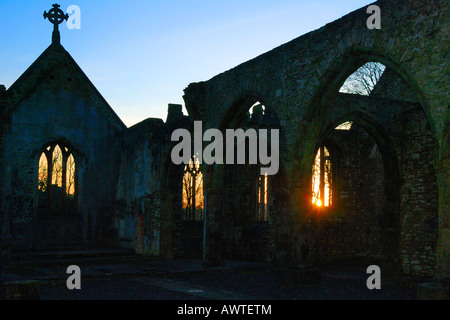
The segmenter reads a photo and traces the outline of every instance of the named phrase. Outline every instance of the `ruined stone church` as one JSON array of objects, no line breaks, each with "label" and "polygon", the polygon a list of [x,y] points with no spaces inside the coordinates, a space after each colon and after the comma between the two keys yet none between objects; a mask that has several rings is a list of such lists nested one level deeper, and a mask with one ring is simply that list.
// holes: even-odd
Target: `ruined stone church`
[{"label": "ruined stone church", "polygon": [[[52,43],[9,88],[0,87],[1,138],[0,143],[0,204],[2,223],[2,245],[13,250],[49,250],[62,247],[112,247],[133,249],[136,253],[165,259],[188,258],[203,259],[205,265],[220,264],[224,259],[263,261],[281,265],[356,262],[378,263],[387,270],[413,276],[435,277],[436,285],[448,287],[450,276],[449,182],[450,162],[449,144],[448,5],[445,1],[386,1],[376,2],[383,10],[382,30],[368,30],[366,8],[361,8],[317,30],[304,35],[204,82],[188,84],[183,96],[188,115],[183,115],[181,105],[169,105],[167,119],[149,118],[128,129],[54,35]],[[259,165],[201,165],[194,160],[188,165],[174,165],[171,160],[172,132],[180,127],[191,131],[195,120],[203,121],[203,128],[264,128],[280,130],[280,170],[275,176],[260,176]],[[344,87],[354,73],[369,64],[381,66],[380,76],[368,92],[348,92]]]}]

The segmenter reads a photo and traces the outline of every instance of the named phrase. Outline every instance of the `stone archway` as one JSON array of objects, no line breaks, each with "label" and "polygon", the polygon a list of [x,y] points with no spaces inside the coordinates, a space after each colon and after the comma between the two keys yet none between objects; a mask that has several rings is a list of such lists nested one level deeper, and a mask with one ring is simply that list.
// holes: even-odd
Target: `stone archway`
[{"label": "stone archway", "polygon": [[[310,122],[309,137],[319,136],[318,140],[323,139],[319,130],[324,127],[329,132],[340,122],[349,120],[362,121],[369,133],[374,139],[382,152],[385,171],[386,212],[391,212],[381,217],[381,222],[384,226],[383,247],[384,260],[398,265],[394,268],[409,274],[429,276],[434,273],[434,257],[436,253],[436,230],[433,222],[437,214],[437,192],[436,179],[430,178],[436,175],[433,164],[436,160],[437,150],[435,134],[432,130],[433,126],[425,113],[428,109],[423,104],[423,99],[414,82],[401,66],[390,58],[380,57],[373,53],[350,50],[349,54],[343,56],[339,63],[340,72],[331,67],[324,81],[330,87],[318,85],[319,94],[313,99],[317,104],[309,109]],[[376,96],[361,97],[337,93],[338,89],[355,67],[371,60],[367,59],[383,62],[391,72],[390,77],[394,74],[405,83],[404,87],[417,96],[415,100],[395,101],[392,97],[386,98]],[[427,200],[417,201],[417,196]],[[419,168],[413,169],[420,162]],[[413,238],[422,239],[414,242]],[[304,146],[312,145],[302,142]],[[417,193],[418,188],[423,191]],[[413,127],[417,128],[415,133]]]},{"label": "stone archway", "polygon": [[[366,24],[367,17],[366,8],[359,9],[319,29],[302,36],[204,82],[190,84],[185,93],[186,108],[198,119],[202,119],[213,127],[234,108],[237,93],[259,92],[264,94],[265,102],[276,107],[286,138],[286,166],[291,204],[290,208],[292,219],[300,222],[309,201],[305,196],[310,192],[310,167],[325,115],[330,105],[338,97],[338,91],[347,76],[365,61],[379,61],[398,73],[416,95],[418,102],[429,123],[434,140],[442,147],[442,139],[445,122],[448,117],[446,107],[448,103],[445,94],[448,84],[441,82],[445,75],[445,68],[435,67],[446,65],[446,57],[442,53],[442,45],[448,37],[447,23],[448,9],[441,0],[432,4],[425,2],[388,1],[377,2],[383,13],[383,30],[368,30]],[[441,237],[440,246],[442,259],[437,268],[443,263],[448,274],[448,248],[443,241],[449,237]],[[446,192],[443,185],[439,182],[440,215],[445,217],[444,206]]]},{"label": "stone archway", "polygon": [[[326,261],[339,261],[381,263],[385,271],[390,270],[398,272],[400,268],[399,238],[401,233],[400,215],[401,189],[402,183],[399,162],[396,151],[388,134],[377,122],[366,115],[359,113],[350,113],[332,121],[330,125],[324,129],[319,140],[319,145],[332,143],[334,170],[333,174],[334,194],[333,198],[337,198],[329,208],[317,208],[313,211],[316,215],[316,229],[312,230],[320,247],[316,250],[320,251],[318,259]],[[353,124],[349,130],[334,130],[339,124],[349,121]]]},{"label": "stone archway", "polygon": [[39,250],[83,245],[85,241],[82,231],[83,227],[83,218],[80,213],[80,190],[82,178],[82,173],[86,160],[84,153],[65,138],[50,139],[34,150],[31,157],[33,172],[33,183],[34,207],[32,215],[24,216],[15,216],[11,222],[15,241],[14,246],[20,249],[35,249]]},{"label": "stone archway", "polygon": [[169,153],[164,163],[163,170],[163,175],[161,181],[161,190],[165,190],[160,195],[161,208],[160,217],[160,255],[163,259],[170,260],[175,258],[175,249],[174,226],[177,214],[179,215],[181,211],[181,183],[183,176],[183,166],[181,165],[177,166],[172,163]]},{"label": "stone archway", "polygon": [[236,95],[228,113],[223,117],[214,121],[223,133],[227,129],[255,130],[257,135],[260,128],[281,130],[280,139],[280,165],[279,172],[273,176],[264,177],[267,181],[268,195],[266,199],[268,211],[265,215],[263,221],[257,214],[258,201],[264,201],[256,195],[260,190],[258,184],[261,166],[256,164],[228,165],[215,165],[206,168],[207,176],[205,184],[208,197],[207,244],[205,264],[216,264],[225,258],[243,260],[274,261],[290,255],[288,246],[281,248],[278,241],[281,237],[289,233],[286,229],[289,223],[283,223],[284,219],[288,217],[289,206],[286,202],[290,196],[289,188],[285,170],[286,140],[277,118],[276,111],[264,102],[250,94]]}]

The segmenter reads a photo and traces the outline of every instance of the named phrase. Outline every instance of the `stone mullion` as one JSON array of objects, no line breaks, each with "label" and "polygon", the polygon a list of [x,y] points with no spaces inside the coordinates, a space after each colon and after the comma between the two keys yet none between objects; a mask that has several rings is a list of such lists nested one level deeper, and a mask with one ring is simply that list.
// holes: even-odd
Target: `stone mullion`
[{"label": "stone mullion", "polygon": [[259,217],[259,213],[260,195],[259,191],[260,189],[260,181],[259,177],[258,177],[255,184],[256,188],[255,190],[256,194],[255,193],[256,199],[256,203],[255,205],[256,211],[255,215],[257,221]]},{"label": "stone mullion", "polygon": [[64,209],[65,209],[66,200],[67,196],[67,192],[66,188],[67,184],[67,162],[69,154],[66,152],[64,147],[61,148],[62,154],[62,187],[61,187],[63,192],[61,194],[62,200],[61,198],[63,210]]},{"label": "stone mullion", "polygon": [[79,191],[78,193],[79,187],[79,182],[78,173],[79,169],[77,167],[77,162],[74,155],[74,164],[75,162],[74,171],[74,205],[75,203],[77,210],[78,208],[78,199]]},{"label": "stone mullion", "polygon": [[53,166],[53,153],[55,146],[53,146],[48,150],[44,151],[45,154],[47,158],[47,186],[46,190],[47,194],[47,205],[48,209],[52,209],[52,186]]},{"label": "stone mullion", "polygon": [[[196,189],[197,177],[197,173],[195,169],[191,172],[192,184],[192,215],[191,217],[193,221],[196,219]],[[194,163],[194,168],[195,166],[195,161]]]},{"label": "stone mullion", "polygon": [[263,176],[260,176],[259,180],[258,178],[259,184],[259,189],[258,210],[258,221],[260,221],[262,220],[264,208],[263,209],[264,201],[264,191],[263,180]]},{"label": "stone mullion", "polygon": [[[206,242],[205,255],[203,264],[209,266],[216,266],[221,264],[223,260],[223,232],[222,227],[223,203],[226,199],[226,196],[224,184],[224,175],[225,165],[218,165],[213,169],[209,166],[204,173],[204,186],[207,194],[206,235]],[[211,179],[207,178],[208,175],[212,175]]]},{"label": "stone mullion", "polygon": [[[270,190],[270,181],[269,176],[266,176],[265,179],[266,179],[265,190],[265,194],[268,195],[264,198],[267,199],[265,203],[265,212],[263,221],[268,221],[269,213],[270,194],[269,192]],[[266,189],[266,185],[267,183],[267,187]]]}]

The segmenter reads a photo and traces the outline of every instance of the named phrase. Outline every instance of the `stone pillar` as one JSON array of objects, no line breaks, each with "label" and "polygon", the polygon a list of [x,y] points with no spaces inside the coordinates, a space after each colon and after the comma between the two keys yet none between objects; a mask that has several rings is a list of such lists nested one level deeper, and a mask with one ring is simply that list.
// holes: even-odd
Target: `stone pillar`
[{"label": "stone pillar", "polygon": [[401,187],[401,182],[396,178],[391,178],[384,181],[386,200],[386,206],[381,219],[381,229],[382,235],[381,239],[382,251],[382,261],[379,263],[383,271],[389,274],[400,274],[401,270],[400,254],[399,250],[400,238],[400,220],[399,216],[400,212],[400,205],[401,197],[400,193]]},{"label": "stone pillar", "polygon": [[220,165],[213,169],[205,170],[204,177],[212,174],[212,179],[204,179],[204,187],[206,191],[207,198],[206,219],[206,234],[205,253],[203,263],[204,266],[219,266],[223,264],[223,254],[224,250],[223,245],[223,228],[222,224],[223,212],[223,203],[225,194],[223,185],[224,181],[223,177],[224,171],[224,166]]},{"label": "stone pillar", "polygon": [[169,104],[168,107],[168,113],[166,121],[166,124],[172,124],[183,119],[184,117],[182,110],[182,105],[176,104]]},{"label": "stone pillar", "polygon": [[437,260],[436,275],[433,283],[423,284],[418,287],[418,298],[426,300],[434,299],[439,300],[450,300],[450,221],[448,213],[448,209],[450,208],[450,188],[449,184],[450,172],[450,159],[445,157],[441,162],[438,168],[437,176],[439,191],[439,235],[437,251]]},{"label": "stone pillar", "polygon": [[174,196],[171,194],[167,194],[161,193],[161,202],[160,225],[160,255],[163,259],[168,260],[172,260],[174,257],[174,238],[173,234],[174,226],[174,206],[173,204],[174,200]]},{"label": "stone pillar", "polygon": [[[273,238],[274,262],[277,267],[286,267],[291,261],[292,254],[291,241],[291,234],[290,229],[291,225],[290,217],[292,201],[291,197],[291,193],[289,189],[280,187],[274,183],[271,190],[271,194],[273,198],[273,205],[270,212],[271,218],[271,227],[274,233]],[[274,181],[277,178],[273,178]]]},{"label": "stone pillar", "polygon": [[449,184],[450,172],[450,159],[448,158],[442,161],[438,171],[439,201],[439,237],[437,257],[437,265],[436,280],[440,283],[449,286],[450,284],[450,221],[448,213],[450,206],[450,188]]}]

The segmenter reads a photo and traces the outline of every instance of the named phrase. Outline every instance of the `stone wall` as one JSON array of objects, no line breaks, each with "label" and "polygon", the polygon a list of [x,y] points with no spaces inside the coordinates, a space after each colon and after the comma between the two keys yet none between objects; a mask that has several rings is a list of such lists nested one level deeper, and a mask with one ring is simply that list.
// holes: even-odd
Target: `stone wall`
[{"label": "stone wall", "polygon": [[[424,112],[417,104],[409,102],[401,102],[401,96],[396,95],[394,100],[381,98],[341,95],[336,101],[325,122],[333,123],[332,128],[342,121],[350,120],[354,121],[351,131],[323,130],[328,134],[324,144],[331,141],[330,152],[334,149],[337,175],[335,183],[337,202],[328,212],[329,218],[317,230],[307,231],[313,235],[311,242],[316,245],[313,258],[322,261],[378,261],[382,262],[387,260],[398,261],[402,271],[407,274],[422,276],[432,276],[435,272],[438,208],[437,179],[435,166],[437,154],[437,147]],[[380,133],[375,127],[381,124],[383,128]],[[396,248],[388,249],[389,243],[395,244]],[[398,187],[394,187],[399,178]],[[392,196],[398,192],[398,198]],[[330,119],[340,119],[337,122]]]},{"label": "stone wall", "polygon": [[184,259],[202,259],[203,255],[203,231],[204,225],[203,221],[196,221],[176,220],[174,224],[174,235],[175,239],[174,244],[174,257]]},{"label": "stone wall", "polygon": [[413,274],[423,276],[429,276],[434,274],[436,266],[436,255],[438,231],[438,192],[436,170],[437,147],[430,130],[430,126],[424,115],[420,110],[403,114],[403,135],[402,144],[400,149],[402,174],[403,180],[402,191],[400,251],[403,271],[408,274]]},{"label": "stone wall", "polygon": [[[117,136],[114,149],[116,167],[114,174],[117,178],[115,182],[114,219],[114,227],[118,236],[118,243],[120,247],[132,249],[141,254],[155,256],[170,259],[176,257],[191,257],[195,254],[186,249],[185,236],[198,244],[199,237],[201,247],[203,229],[195,225],[191,231],[180,221],[181,215],[181,190],[184,165],[174,165],[171,160],[171,151],[174,144],[171,140],[172,131],[179,128],[190,128],[190,122],[182,113],[181,105],[174,105],[170,104],[166,123],[159,119],[148,119],[122,132]],[[200,256],[202,251],[200,247]]]},{"label": "stone wall", "polygon": [[[191,255],[181,240],[187,236],[199,240],[201,227],[180,224],[180,187],[184,166],[176,166],[170,161],[171,134],[175,128],[191,128],[192,120],[202,120],[204,129],[238,127],[251,106],[259,100],[276,119],[281,132],[280,173],[271,179],[269,222],[260,224],[252,220],[255,210],[255,178],[252,167],[204,166],[204,173],[208,207],[206,262],[216,264],[226,257],[283,263],[307,262],[312,257],[317,261],[359,259],[372,260],[385,259],[400,263],[403,273],[430,276],[437,270],[439,278],[450,278],[448,215],[448,160],[448,100],[449,84],[445,80],[448,60],[444,52],[448,37],[448,4],[444,1],[426,1],[386,0],[377,2],[382,11],[382,30],[368,30],[366,8],[359,9],[330,24],[300,37],[204,82],[189,84],[184,97],[191,121],[182,116],[180,105],[170,105],[167,121],[149,119],[129,129],[124,126],[72,59],[60,46],[52,45],[7,92],[10,99],[5,103],[4,90],[0,91],[1,118],[7,109],[13,110],[10,126],[0,142],[5,151],[0,158],[2,185],[1,210],[8,223],[6,230],[18,240],[24,240],[16,232],[18,224],[26,227],[35,214],[38,153],[45,143],[62,139],[70,142],[77,151],[76,159],[80,184],[78,197],[83,239],[96,244],[103,242],[133,249],[139,253],[171,258]],[[318,210],[311,205],[311,169],[316,149],[328,141],[333,141],[337,155],[336,208],[318,219]],[[360,66],[369,61],[381,62],[388,68],[371,96],[363,97],[339,94],[339,89],[347,77]],[[365,130],[336,133],[333,127],[350,119]],[[435,168],[440,168],[438,181]]]},{"label": "stone wall", "polygon": [[[204,120],[204,128],[226,128],[248,109],[253,101],[259,101],[279,117],[286,150],[282,155],[286,176],[276,193],[285,201],[285,208],[274,223],[275,232],[272,245],[279,259],[301,259],[302,231],[310,213],[311,166],[317,148],[340,121],[357,120],[361,121],[378,146],[383,158],[385,194],[387,198],[385,213],[380,223],[387,237],[383,237],[381,247],[389,252],[389,260],[402,259],[404,272],[417,275],[432,274],[433,252],[437,250],[429,244],[437,233],[427,227],[426,220],[439,211],[442,217],[447,215],[444,199],[437,204],[438,191],[433,186],[435,174],[428,162],[438,162],[443,151],[438,149],[442,144],[444,129],[448,120],[448,83],[443,82],[448,59],[442,53],[442,45],[448,37],[448,7],[444,1],[378,1],[383,17],[382,30],[369,30],[366,26],[367,15],[366,8],[361,8],[317,30],[304,35],[204,82],[190,84],[185,90],[186,107],[192,118]],[[346,108],[335,108],[343,98],[338,92],[345,79],[360,66],[369,61],[381,62],[388,68],[381,85],[372,97],[365,97],[357,101],[345,101]],[[220,166],[215,166],[208,184],[209,205],[216,220],[208,223],[208,234],[212,235],[207,248],[207,262],[218,263],[222,256],[221,247],[213,241],[223,232],[223,218],[227,213],[223,196],[226,171]],[[419,131],[425,140],[412,142],[404,133],[409,124],[402,123],[403,115],[416,109],[421,110],[429,123],[426,131]],[[405,150],[413,142],[418,149],[432,144],[427,138],[431,136],[437,151],[424,160],[423,169],[418,171],[408,162]],[[448,265],[448,232],[441,232],[438,250],[438,264]],[[422,200],[417,199],[413,205],[405,204],[410,187],[422,193]],[[416,245],[411,235],[418,233],[420,245]],[[449,274],[449,269],[438,269],[441,277]],[[418,262],[423,268],[410,267],[410,261]],[[445,190],[447,182],[442,180],[438,190]],[[414,152],[410,156],[418,160],[417,153],[422,157],[422,152]],[[416,216],[412,211],[431,212]],[[366,196],[374,190],[366,190]],[[398,238],[402,240],[389,241]]]},{"label": "stone wall", "polygon": [[16,241],[26,240],[28,229],[27,224],[36,217],[38,162],[44,145],[49,142],[67,141],[73,147],[76,166],[76,171],[79,183],[77,192],[79,213],[82,226],[80,238],[87,242],[110,241],[106,239],[94,239],[94,235],[105,234],[102,229],[108,225],[108,214],[100,219],[101,212],[106,213],[112,204],[113,178],[110,174],[113,170],[112,154],[114,137],[117,130],[95,112],[91,102],[74,92],[56,87],[51,83],[42,82],[34,92],[14,108],[11,129],[6,135],[5,156],[5,167],[6,171],[4,199],[8,199],[6,204],[12,226],[24,231],[23,235],[16,234],[11,230]]},{"label": "stone wall", "polygon": [[160,179],[161,136],[159,131],[165,123],[159,119],[148,119],[123,132],[116,138],[115,149],[118,179],[116,186],[114,212],[115,226],[118,236],[118,243],[120,247],[132,249],[141,254],[158,256],[160,248]]},{"label": "stone wall", "polygon": [[[4,181],[4,158],[5,136],[10,119],[10,111],[8,107],[6,89],[3,85],[0,85],[0,181]],[[4,184],[2,182],[0,185],[0,252],[1,250],[0,259],[0,266],[6,259],[6,251],[8,244],[8,242],[5,236],[7,233],[6,229],[8,224],[4,221],[6,216],[2,204],[2,198]]]},{"label": "stone wall", "polygon": [[374,263],[382,260],[383,252],[381,238],[383,234],[381,228],[380,220],[383,215],[386,204],[384,184],[384,169],[382,157],[377,145],[364,129],[355,124],[350,131],[342,131],[338,130],[329,136],[340,149],[336,150],[329,146],[329,151],[332,158],[333,187],[333,204],[331,208],[323,208],[317,213],[329,218],[327,227],[314,234],[318,241],[322,242],[320,248],[316,250],[314,258],[324,261],[365,261]]}]

